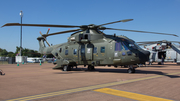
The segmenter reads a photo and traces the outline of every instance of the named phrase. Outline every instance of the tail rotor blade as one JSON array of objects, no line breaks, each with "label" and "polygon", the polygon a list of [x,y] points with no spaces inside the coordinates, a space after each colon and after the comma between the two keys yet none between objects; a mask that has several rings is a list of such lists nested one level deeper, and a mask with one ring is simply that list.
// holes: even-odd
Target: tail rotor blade
[{"label": "tail rotor blade", "polygon": [[48,34],[50,29],[49,27],[48,30],[46,34]]},{"label": "tail rotor blade", "polygon": [[41,31],[39,32],[42,36],[43,35]]},{"label": "tail rotor blade", "polygon": [[[45,38],[40,30],[41,37],[42,36],[48,45],[49,47],[50,45],[46,39],[46,36]],[[48,31],[49,31],[49,30],[48,29]]]},{"label": "tail rotor blade", "polygon": [[53,35],[62,34],[66,33],[73,32],[81,30],[82,29],[73,29],[75,30],[70,30],[59,32],[48,34],[44,34],[41,36],[45,37]]}]

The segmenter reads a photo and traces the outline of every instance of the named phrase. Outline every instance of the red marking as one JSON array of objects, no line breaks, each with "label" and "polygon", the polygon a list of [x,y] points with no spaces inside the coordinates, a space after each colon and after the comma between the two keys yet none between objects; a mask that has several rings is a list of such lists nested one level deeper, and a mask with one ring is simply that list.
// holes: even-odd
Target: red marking
[{"label": "red marking", "polygon": [[42,31],[38,32],[41,33],[41,32]]},{"label": "red marking", "polygon": [[50,28],[47,29],[50,30]]}]

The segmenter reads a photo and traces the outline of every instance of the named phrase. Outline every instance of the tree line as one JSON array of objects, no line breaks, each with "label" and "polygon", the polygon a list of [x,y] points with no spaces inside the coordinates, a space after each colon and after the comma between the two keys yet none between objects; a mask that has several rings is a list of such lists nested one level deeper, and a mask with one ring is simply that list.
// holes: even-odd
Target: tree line
[{"label": "tree line", "polygon": [[[16,50],[15,53],[10,51],[9,53],[6,49],[1,49],[0,47],[0,56],[3,57],[11,57],[20,56],[20,47],[16,46]],[[38,53],[38,51],[25,48],[22,48],[21,52],[22,54],[22,56],[35,57],[43,57],[43,54]],[[54,56],[51,54],[46,56],[47,58],[51,58]]]}]

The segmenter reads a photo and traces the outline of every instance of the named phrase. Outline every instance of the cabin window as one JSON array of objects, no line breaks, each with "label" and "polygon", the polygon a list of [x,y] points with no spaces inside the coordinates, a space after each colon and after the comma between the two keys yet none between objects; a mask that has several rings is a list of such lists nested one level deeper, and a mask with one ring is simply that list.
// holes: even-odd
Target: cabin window
[{"label": "cabin window", "polygon": [[105,47],[101,47],[101,53],[105,53]]},{"label": "cabin window", "polygon": [[87,33],[84,37],[84,39],[88,39],[88,35]]},{"label": "cabin window", "polygon": [[116,42],[115,45],[115,51],[121,51],[122,50],[122,46],[121,42]]},{"label": "cabin window", "polygon": [[65,55],[68,55],[68,50],[65,50]]},{"label": "cabin window", "polygon": [[97,53],[97,47],[94,47],[93,52],[93,53]]},{"label": "cabin window", "polygon": [[85,48],[83,47],[81,47],[81,54],[85,54]]},{"label": "cabin window", "polygon": [[60,54],[62,52],[62,48],[60,48],[59,50]]},{"label": "cabin window", "polygon": [[76,55],[77,53],[77,49],[74,49],[73,54]]}]

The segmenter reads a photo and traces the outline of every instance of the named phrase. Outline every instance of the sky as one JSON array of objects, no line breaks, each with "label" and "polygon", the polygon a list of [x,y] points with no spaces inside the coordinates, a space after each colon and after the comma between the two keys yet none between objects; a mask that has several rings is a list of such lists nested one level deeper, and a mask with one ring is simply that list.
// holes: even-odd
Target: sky
[{"label": "sky", "polygon": [[[179,37],[163,35],[152,34],[144,33],[139,33],[122,31],[108,30],[104,30],[103,32],[110,35],[116,34],[117,35],[123,35],[137,42],[148,41],[157,41],[161,40],[176,41],[180,41],[180,0],[0,0],[0,27],[7,23],[20,23],[21,21],[20,12],[22,9],[23,13],[22,23],[27,24],[39,24],[74,25],[83,25],[94,24],[98,25],[110,22],[126,19],[135,19],[132,21],[127,22],[121,23],[123,22],[107,25],[103,27],[114,28],[125,29],[145,31],[158,32],[174,34],[178,35]],[[62,28],[38,27],[34,27],[22,26],[22,47],[34,50],[39,50],[39,44],[36,38],[40,36],[39,32],[41,31],[44,35],[47,31],[50,28],[50,33],[68,30],[75,29],[73,28]],[[10,51],[15,52],[16,46],[20,46],[20,26],[9,26],[0,28],[0,48],[5,49],[9,52]],[[73,33],[65,33],[67,34],[56,35],[47,37],[48,42],[53,45],[67,42],[67,38]]]}]

